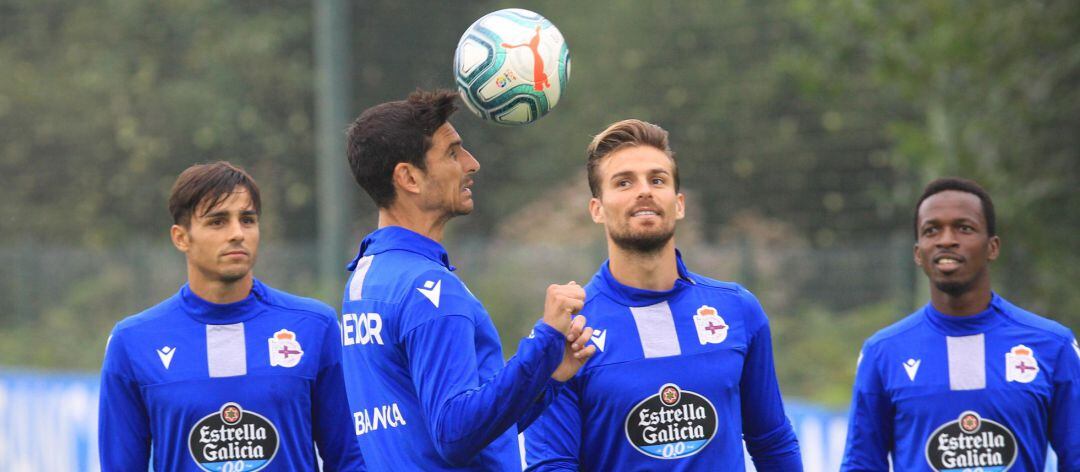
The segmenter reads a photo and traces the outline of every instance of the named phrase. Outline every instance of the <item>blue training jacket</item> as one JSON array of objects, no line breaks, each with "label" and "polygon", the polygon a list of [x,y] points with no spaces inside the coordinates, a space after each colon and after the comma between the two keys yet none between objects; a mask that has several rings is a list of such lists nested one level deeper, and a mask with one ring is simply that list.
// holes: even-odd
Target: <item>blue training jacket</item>
[{"label": "blue training jacket", "polygon": [[343,362],[355,433],[369,467],[375,470],[521,470],[521,459],[517,438],[518,428],[529,424],[552,401],[562,384],[549,378],[562,360],[565,344],[563,335],[543,322],[538,322],[529,337],[521,341],[517,355],[505,363],[498,334],[487,312],[456,275],[444,248],[434,240],[400,227],[390,226],[378,230],[365,237],[355,260],[348,266],[352,273],[344,293],[342,314]]},{"label": "blue training jacket", "polygon": [[1026,311],[994,294],[987,310],[973,316],[955,317],[942,314],[929,304],[867,340],[860,355],[853,396],[843,471],[888,471],[887,456],[891,455],[895,471],[1044,471],[1048,441],[1057,453],[1060,471],[1080,471],[1080,348],[1071,332],[1064,326]]},{"label": "blue training jacket", "polygon": [[117,323],[108,343],[101,375],[99,442],[102,471],[146,471],[153,457],[153,471],[317,471],[316,443],[325,471],[364,471],[359,449],[352,438],[341,367],[340,334],[333,310],[323,303],[277,291],[255,280],[248,298],[232,304],[214,304],[197,297],[186,284],[177,294],[148,310]]},{"label": "blue training jacket", "polygon": [[595,331],[591,342],[599,351],[566,386],[551,407],[526,431],[526,453],[529,470],[642,471],[744,471],[743,439],[759,471],[802,471],[801,458],[796,436],[784,411],[774,369],[770,332],[766,315],[753,294],[737,284],[712,280],[689,272],[677,252],[679,278],[671,291],[655,292],[622,285],[612,277],[606,260],[587,287],[587,300],[582,312]]}]

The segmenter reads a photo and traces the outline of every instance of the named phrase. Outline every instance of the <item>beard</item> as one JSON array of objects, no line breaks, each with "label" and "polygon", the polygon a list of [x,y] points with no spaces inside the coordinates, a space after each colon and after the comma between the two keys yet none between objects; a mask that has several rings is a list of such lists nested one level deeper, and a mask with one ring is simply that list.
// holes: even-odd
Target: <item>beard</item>
[{"label": "beard", "polygon": [[646,232],[636,233],[630,230],[612,230],[609,232],[612,242],[618,247],[629,252],[645,255],[656,253],[663,249],[674,236],[675,228],[673,226],[669,228],[661,228],[651,232]]}]

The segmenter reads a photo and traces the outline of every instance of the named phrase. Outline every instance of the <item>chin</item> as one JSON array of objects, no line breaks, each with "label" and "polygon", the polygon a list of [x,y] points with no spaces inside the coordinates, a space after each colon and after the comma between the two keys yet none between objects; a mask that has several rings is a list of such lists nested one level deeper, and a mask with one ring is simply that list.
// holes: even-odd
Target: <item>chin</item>
[{"label": "chin", "polygon": [[222,271],[218,275],[219,280],[223,282],[229,283],[236,282],[244,278],[249,275],[251,271],[250,267],[240,269]]},{"label": "chin", "polygon": [[972,281],[939,280],[934,281],[935,287],[940,291],[954,297],[956,297],[964,294],[971,290],[972,286],[974,285]]}]

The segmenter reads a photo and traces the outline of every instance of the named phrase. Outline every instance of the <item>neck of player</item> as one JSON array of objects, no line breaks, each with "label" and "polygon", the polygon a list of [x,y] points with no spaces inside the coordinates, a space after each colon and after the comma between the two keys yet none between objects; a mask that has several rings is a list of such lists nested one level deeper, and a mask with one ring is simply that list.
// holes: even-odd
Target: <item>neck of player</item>
[{"label": "neck of player", "polygon": [[609,268],[613,277],[621,284],[635,288],[654,291],[667,291],[672,289],[679,276],[675,250],[674,237],[658,251],[647,253],[638,252],[619,247],[609,239],[608,243],[609,255]]},{"label": "neck of player", "polygon": [[443,238],[445,227],[451,217],[444,213],[425,212],[415,208],[405,208],[401,205],[396,204],[391,208],[379,210],[378,227],[396,226],[405,228],[441,243]]},{"label": "neck of player", "polygon": [[243,300],[250,294],[253,284],[253,275],[250,271],[238,280],[223,280],[203,274],[196,268],[189,265],[188,272],[189,287],[194,294],[206,301],[217,304],[226,304],[233,303]]},{"label": "neck of player", "polygon": [[967,290],[958,294],[953,294],[940,290],[931,283],[930,287],[931,303],[936,310],[946,315],[959,317],[975,315],[980,313],[987,309],[992,299],[992,290],[988,274],[983,275]]}]

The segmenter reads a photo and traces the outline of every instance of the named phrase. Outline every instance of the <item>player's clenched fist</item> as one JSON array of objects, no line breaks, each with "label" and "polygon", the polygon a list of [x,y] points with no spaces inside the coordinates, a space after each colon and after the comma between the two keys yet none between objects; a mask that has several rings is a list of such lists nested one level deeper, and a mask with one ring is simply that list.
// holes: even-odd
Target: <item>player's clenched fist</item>
[{"label": "player's clenched fist", "polygon": [[584,304],[586,290],[572,281],[564,285],[553,284],[549,286],[547,290],[543,315],[543,321],[565,335],[569,333],[572,315],[581,310]]},{"label": "player's clenched fist", "polygon": [[574,376],[589,358],[596,354],[596,346],[587,344],[593,333],[593,329],[586,326],[586,317],[581,314],[573,318],[565,347],[563,360],[551,377],[559,382],[565,382]]}]

